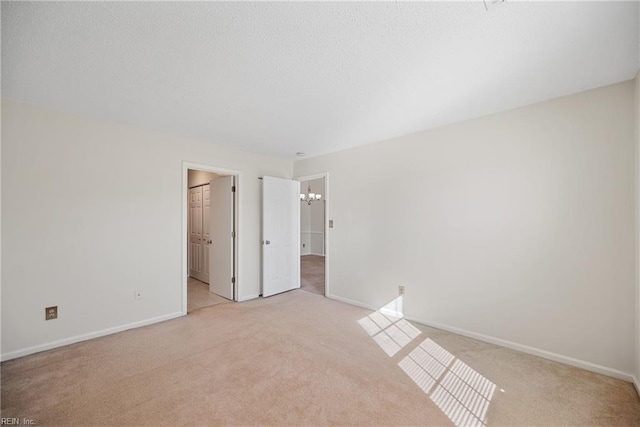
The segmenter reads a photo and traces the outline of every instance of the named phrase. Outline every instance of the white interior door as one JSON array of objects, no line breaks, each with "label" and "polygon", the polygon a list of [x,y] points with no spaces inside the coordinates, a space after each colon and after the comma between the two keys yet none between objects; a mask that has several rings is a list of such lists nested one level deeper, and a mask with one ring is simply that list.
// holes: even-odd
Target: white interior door
[{"label": "white interior door", "polygon": [[202,187],[196,187],[189,190],[189,264],[190,268],[189,275],[199,280],[204,280],[202,271],[203,267],[203,253],[202,218]]},{"label": "white interior door", "polygon": [[206,184],[202,186],[202,252],[202,271],[201,273],[203,282],[209,283],[210,279],[209,277],[210,265],[210,245],[211,243],[210,226],[211,217],[210,219],[210,184]]},{"label": "white interior door", "polygon": [[234,261],[234,241],[235,237],[234,228],[234,176],[223,176],[210,181],[210,243],[209,264],[210,268],[209,275],[209,291],[228,299],[233,299]]},{"label": "white interior door", "polygon": [[263,180],[263,245],[263,268],[262,293],[265,297],[300,287],[300,183],[296,181],[265,176]]}]

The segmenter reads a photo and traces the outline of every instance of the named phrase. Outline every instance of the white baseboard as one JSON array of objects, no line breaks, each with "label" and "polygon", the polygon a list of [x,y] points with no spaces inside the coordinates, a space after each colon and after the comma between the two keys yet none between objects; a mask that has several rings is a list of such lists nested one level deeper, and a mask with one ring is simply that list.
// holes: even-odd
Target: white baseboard
[{"label": "white baseboard", "polygon": [[352,300],[327,293],[325,296],[330,299],[331,299],[352,305],[370,310],[375,311],[379,309],[375,307],[358,301]]},{"label": "white baseboard", "polygon": [[241,297],[238,298],[238,302],[242,302],[250,300],[259,298],[260,295],[258,294],[253,294],[249,295]]},{"label": "white baseboard", "polygon": [[[623,380],[634,384],[640,396],[640,381],[635,375],[604,366],[547,351],[540,349],[493,337],[426,320],[421,318],[404,315],[405,319],[424,325],[482,341],[530,354],[597,373]],[[380,309],[368,304],[334,295],[327,294],[326,297],[332,299],[352,305],[375,311]]]},{"label": "white baseboard", "polygon": [[379,311],[383,314],[393,317],[397,318],[401,318],[405,315],[401,312],[389,309],[382,307]]},{"label": "white baseboard", "polygon": [[331,299],[352,305],[367,309],[374,311],[379,311],[384,314],[394,317],[405,317],[403,313],[398,311],[383,307],[381,308],[376,308],[373,306],[356,301],[334,295],[330,294],[326,294],[325,296],[330,299]]},{"label": "white baseboard", "polygon": [[475,339],[537,356],[597,373],[634,383],[634,374],[628,373],[604,366],[578,359],[529,346],[497,338],[438,323],[415,317],[405,316],[406,319],[421,324],[461,335]]},{"label": "white baseboard", "polygon": [[5,361],[52,349],[104,336],[109,335],[127,330],[149,325],[169,320],[183,316],[183,312],[175,312],[170,314],[114,327],[98,331],[80,335],[35,346],[6,353],[0,356],[0,361]]}]

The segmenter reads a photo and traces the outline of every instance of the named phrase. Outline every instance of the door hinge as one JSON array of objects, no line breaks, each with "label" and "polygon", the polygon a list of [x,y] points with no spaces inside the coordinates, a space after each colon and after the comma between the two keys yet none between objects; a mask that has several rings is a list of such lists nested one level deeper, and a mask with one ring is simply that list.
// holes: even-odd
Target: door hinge
[{"label": "door hinge", "polygon": [[235,277],[232,277],[231,281],[233,285],[234,283],[235,285]]},{"label": "door hinge", "polygon": [[232,186],[231,189],[232,192],[235,192],[236,191],[236,187],[234,186]]},{"label": "door hinge", "polygon": [[231,236],[233,238],[235,238],[235,231],[232,231]]}]

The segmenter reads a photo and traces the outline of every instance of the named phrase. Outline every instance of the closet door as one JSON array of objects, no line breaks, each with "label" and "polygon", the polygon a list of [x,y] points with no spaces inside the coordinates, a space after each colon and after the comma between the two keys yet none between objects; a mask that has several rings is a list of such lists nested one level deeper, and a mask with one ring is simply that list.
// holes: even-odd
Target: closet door
[{"label": "closet door", "polygon": [[210,265],[211,235],[211,216],[210,212],[211,204],[211,199],[210,184],[202,185],[203,198],[202,207],[202,248],[203,252],[202,257],[202,278],[200,280],[206,283],[210,283]]},{"label": "closet door", "polygon": [[189,190],[189,258],[190,276],[203,281],[203,238],[202,227],[203,187],[196,187]]}]

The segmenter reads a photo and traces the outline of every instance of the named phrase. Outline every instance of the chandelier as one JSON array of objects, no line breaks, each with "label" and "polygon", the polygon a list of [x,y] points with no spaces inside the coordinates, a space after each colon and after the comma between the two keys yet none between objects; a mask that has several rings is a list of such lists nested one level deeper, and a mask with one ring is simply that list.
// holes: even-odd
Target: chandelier
[{"label": "chandelier", "polygon": [[300,194],[300,198],[301,202],[305,202],[309,205],[311,205],[313,201],[317,201],[321,200],[322,196],[321,194],[317,193],[313,193],[312,194],[310,185],[309,184],[306,194]]}]

